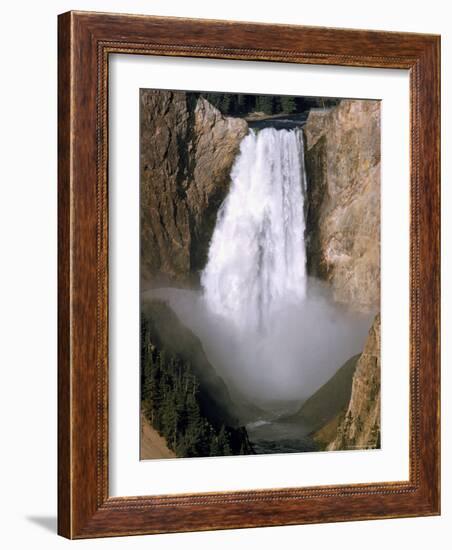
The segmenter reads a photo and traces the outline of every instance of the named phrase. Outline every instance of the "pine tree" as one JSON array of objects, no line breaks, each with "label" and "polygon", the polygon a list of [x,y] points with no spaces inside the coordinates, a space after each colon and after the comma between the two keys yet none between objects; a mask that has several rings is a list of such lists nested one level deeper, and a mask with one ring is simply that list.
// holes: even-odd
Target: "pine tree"
[{"label": "pine tree", "polygon": [[196,397],[196,384],[192,389],[192,393],[187,395],[186,411],[187,427],[186,425],[185,437],[188,456],[197,456],[202,437],[203,425],[199,406]]},{"label": "pine tree", "polygon": [[155,384],[153,358],[152,353],[148,352],[144,359],[143,377],[142,388],[142,393],[141,398],[144,403],[145,407],[145,413],[147,416],[151,416],[151,423],[152,421],[152,405],[153,399],[155,392]]},{"label": "pine tree", "polygon": [[265,113],[266,114],[272,114],[273,112],[273,103],[272,96],[267,95],[263,95],[261,96],[257,96],[256,101],[256,108],[255,106],[256,111]]},{"label": "pine tree", "polygon": [[296,111],[296,106],[295,97],[293,96],[281,96],[281,105],[282,111],[288,114],[290,114]]},{"label": "pine tree", "polygon": [[272,113],[275,114],[279,113],[283,111],[282,107],[281,96],[273,96],[272,101]]},{"label": "pine tree", "polygon": [[162,409],[162,418],[161,425],[162,433],[171,449],[175,449],[177,445],[177,415],[175,403],[175,397],[174,392],[171,391],[171,388],[168,388]]},{"label": "pine tree", "polygon": [[224,456],[228,456],[232,454],[232,453],[230,445],[229,438],[224,425],[223,424],[218,435],[218,448],[220,455]]},{"label": "pine tree", "polygon": [[218,438],[217,434],[213,435],[210,442],[209,451],[209,456],[220,456],[222,455],[221,450],[218,439]]},{"label": "pine tree", "polygon": [[207,93],[205,97],[208,102],[216,108],[219,109],[221,104],[222,96],[224,95],[217,93]]},{"label": "pine tree", "polygon": [[222,113],[226,115],[229,114],[229,113],[231,106],[232,101],[231,94],[224,94],[220,104],[220,109]]},{"label": "pine tree", "polygon": [[237,110],[239,114],[243,114],[247,113],[247,96],[244,94],[238,94],[237,97]]}]

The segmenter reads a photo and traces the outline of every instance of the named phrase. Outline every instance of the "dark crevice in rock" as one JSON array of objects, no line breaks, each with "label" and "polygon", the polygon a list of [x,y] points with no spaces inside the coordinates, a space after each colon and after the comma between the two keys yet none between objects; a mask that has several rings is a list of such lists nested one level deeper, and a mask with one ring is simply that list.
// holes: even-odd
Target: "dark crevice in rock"
[{"label": "dark crevice in rock", "polygon": [[322,203],[326,202],[328,193],[327,188],[325,163],[326,165],[326,137],[322,136],[309,152],[305,150],[305,161],[307,180],[306,243],[307,270],[309,275],[323,279],[327,279],[327,269],[321,252],[320,221]]}]

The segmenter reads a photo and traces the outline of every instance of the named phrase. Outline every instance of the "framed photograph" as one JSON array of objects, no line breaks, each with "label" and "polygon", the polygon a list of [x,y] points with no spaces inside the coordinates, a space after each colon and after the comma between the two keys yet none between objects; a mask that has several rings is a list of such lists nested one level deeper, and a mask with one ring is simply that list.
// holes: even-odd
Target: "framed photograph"
[{"label": "framed photograph", "polygon": [[440,37],[429,35],[80,12],[59,15],[58,201],[59,209],[59,413],[58,530],[66,538],[79,538],[431,515],[440,514],[439,237],[439,73]]}]

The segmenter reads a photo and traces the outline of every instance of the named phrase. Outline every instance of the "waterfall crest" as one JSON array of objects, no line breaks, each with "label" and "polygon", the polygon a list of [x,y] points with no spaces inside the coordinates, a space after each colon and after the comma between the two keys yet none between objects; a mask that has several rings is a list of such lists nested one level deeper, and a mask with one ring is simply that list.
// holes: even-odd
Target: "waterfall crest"
[{"label": "waterfall crest", "polygon": [[206,304],[211,311],[233,323],[238,328],[259,332],[265,332],[271,329],[273,316],[288,303],[300,303],[306,296],[306,276],[305,227],[304,209],[306,188],[302,131],[267,128],[257,132],[251,131],[241,142],[240,150],[231,172],[231,189],[219,212],[209,251],[207,264],[201,276],[201,283]]}]

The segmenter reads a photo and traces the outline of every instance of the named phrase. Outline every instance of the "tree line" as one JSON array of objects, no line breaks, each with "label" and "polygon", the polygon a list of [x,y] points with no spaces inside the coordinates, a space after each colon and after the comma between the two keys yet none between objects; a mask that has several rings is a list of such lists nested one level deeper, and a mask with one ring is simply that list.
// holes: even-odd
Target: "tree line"
[{"label": "tree line", "polygon": [[249,444],[245,428],[235,428],[211,420],[203,409],[201,397],[202,388],[189,362],[180,357],[170,354],[163,349],[159,349],[153,344],[148,323],[143,318],[141,334],[141,391],[142,411],[159,434],[165,438],[168,446],[179,457],[214,456],[222,456],[244,454],[252,454],[253,450]]},{"label": "tree line", "polygon": [[325,98],[303,97],[283,95],[282,96],[268,95],[242,94],[206,92],[201,94],[206,100],[222,112],[222,114],[232,116],[245,116],[254,112],[261,112],[268,115],[287,114],[292,114],[305,111],[313,107],[329,107],[337,104],[339,100],[334,98]]}]

